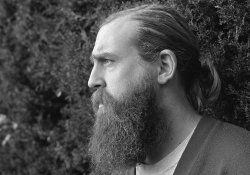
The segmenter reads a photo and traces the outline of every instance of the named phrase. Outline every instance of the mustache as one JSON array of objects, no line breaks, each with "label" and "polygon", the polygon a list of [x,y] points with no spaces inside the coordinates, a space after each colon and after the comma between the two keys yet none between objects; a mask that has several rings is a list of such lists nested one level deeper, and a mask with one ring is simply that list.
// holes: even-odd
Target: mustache
[{"label": "mustache", "polygon": [[100,88],[98,89],[93,93],[91,97],[92,105],[94,112],[98,111],[100,103],[101,104],[106,104],[108,100],[111,101],[113,100],[113,98],[104,88]]},{"label": "mustache", "polygon": [[103,95],[104,91],[103,93],[104,89],[102,88],[100,89],[98,89],[92,94],[91,99],[93,106],[93,108],[98,108],[99,104],[103,104]]}]

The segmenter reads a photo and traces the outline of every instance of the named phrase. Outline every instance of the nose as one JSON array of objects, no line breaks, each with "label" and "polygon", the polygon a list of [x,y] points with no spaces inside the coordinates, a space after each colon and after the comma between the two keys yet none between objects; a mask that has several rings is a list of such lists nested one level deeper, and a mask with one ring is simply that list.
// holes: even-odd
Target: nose
[{"label": "nose", "polygon": [[88,82],[88,86],[91,88],[96,88],[96,89],[100,87],[104,87],[105,85],[104,77],[103,76],[103,72],[100,70],[98,70],[97,66],[94,65],[94,66],[91,72]]}]

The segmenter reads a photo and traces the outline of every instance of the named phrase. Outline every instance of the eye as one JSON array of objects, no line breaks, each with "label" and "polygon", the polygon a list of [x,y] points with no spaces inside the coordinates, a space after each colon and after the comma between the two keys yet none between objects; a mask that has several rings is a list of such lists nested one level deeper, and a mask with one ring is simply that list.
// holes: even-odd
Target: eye
[{"label": "eye", "polygon": [[113,64],[113,60],[107,59],[102,59],[103,66],[104,64],[106,66],[111,64],[112,62]]}]

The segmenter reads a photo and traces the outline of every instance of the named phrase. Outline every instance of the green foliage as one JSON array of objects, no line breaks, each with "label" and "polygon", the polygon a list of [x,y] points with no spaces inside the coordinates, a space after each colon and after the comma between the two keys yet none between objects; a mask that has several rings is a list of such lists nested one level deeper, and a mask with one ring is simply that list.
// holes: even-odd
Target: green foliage
[{"label": "green foliage", "polygon": [[6,122],[0,124],[0,140],[2,144],[0,148],[0,167],[2,175],[37,175],[90,174],[89,163],[86,150],[93,120],[89,99],[91,93],[87,86],[87,82],[91,67],[89,56],[93,47],[98,27],[99,20],[105,17],[112,11],[146,3],[167,3],[173,6],[188,19],[193,30],[198,36],[203,56],[212,60],[218,71],[222,81],[222,91],[218,102],[214,105],[207,106],[206,112],[222,120],[233,123],[250,130],[250,41],[249,37],[250,33],[250,2],[246,0],[237,1],[227,0],[214,0],[210,1],[200,0],[171,0],[167,1],[155,0],[143,0],[139,1],[133,0],[122,1],[102,0],[10,0],[0,0],[0,113],[7,116]]}]

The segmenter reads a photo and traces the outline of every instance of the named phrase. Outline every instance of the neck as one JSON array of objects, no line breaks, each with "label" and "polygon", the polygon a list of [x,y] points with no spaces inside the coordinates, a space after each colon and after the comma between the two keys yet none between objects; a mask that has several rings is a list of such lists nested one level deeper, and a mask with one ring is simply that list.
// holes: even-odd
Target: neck
[{"label": "neck", "polygon": [[159,161],[165,157],[178,147],[187,137],[193,130],[197,125],[201,117],[189,104],[185,105],[186,104],[179,105],[181,104],[175,104],[171,103],[173,104],[169,107],[169,111],[167,112],[167,116],[165,116],[169,121],[170,125],[169,126],[169,134],[167,138],[163,141],[161,145],[154,145],[147,150],[147,154],[145,162],[145,164],[153,164]]}]

